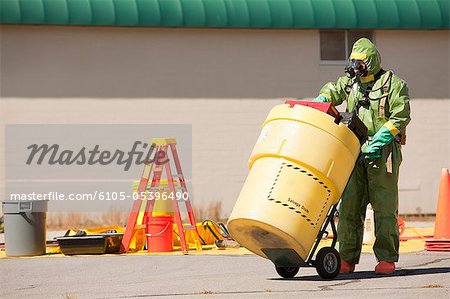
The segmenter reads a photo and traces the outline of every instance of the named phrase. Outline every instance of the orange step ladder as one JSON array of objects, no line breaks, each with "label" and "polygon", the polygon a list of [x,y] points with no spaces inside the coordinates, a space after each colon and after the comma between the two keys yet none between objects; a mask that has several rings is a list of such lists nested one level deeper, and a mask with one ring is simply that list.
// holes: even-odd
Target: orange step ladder
[{"label": "orange step ladder", "polygon": [[[167,199],[171,199],[173,203],[173,207],[175,222],[178,228],[178,232],[182,251],[188,253],[189,247],[186,241],[186,233],[191,233],[197,250],[202,250],[200,237],[197,230],[195,218],[185,180],[176,148],[176,140],[172,138],[153,138],[151,141],[155,154],[150,158],[149,163],[145,165],[137,190],[140,199],[135,201],[129,216],[122,242],[120,251],[124,253],[128,252],[142,205],[145,205],[144,219],[152,215],[155,202],[148,192],[159,192],[159,185],[164,171],[165,172],[169,188],[169,195]],[[179,200],[185,203],[189,221],[189,225],[183,225],[179,205]],[[176,170],[176,174],[172,174],[169,153],[171,153]],[[174,179],[178,182],[179,190],[175,187]],[[151,181],[150,188],[147,187]]]}]

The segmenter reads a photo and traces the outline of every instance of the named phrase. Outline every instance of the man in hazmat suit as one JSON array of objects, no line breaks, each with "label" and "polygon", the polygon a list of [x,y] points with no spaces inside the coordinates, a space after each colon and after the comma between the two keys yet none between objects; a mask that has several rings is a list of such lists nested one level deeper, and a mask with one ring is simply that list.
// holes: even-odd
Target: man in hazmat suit
[{"label": "man in hazmat suit", "polygon": [[340,105],[343,101],[347,101],[347,110],[356,113],[368,129],[369,140],[361,148],[361,154],[356,164],[342,197],[339,212],[338,236],[341,259],[341,273],[349,273],[354,271],[355,265],[359,262],[363,237],[363,227],[367,203],[371,204],[374,210],[375,226],[375,242],[373,247],[378,263],[374,270],[378,274],[392,274],[395,270],[395,264],[399,257],[399,232],[397,220],[398,214],[398,183],[399,167],[402,161],[401,146],[405,139],[405,129],[410,120],[410,112],[408,88],[406,83],[390,71],[382,70],[380,54],[375,46],[369,39],[361,38],[353,46],[348,65],[346,69],[347,76],[340,77],[337,81],[328,83],[320,90],[320,95],[313,101],[324,102],[331,102],[335,105]]}]

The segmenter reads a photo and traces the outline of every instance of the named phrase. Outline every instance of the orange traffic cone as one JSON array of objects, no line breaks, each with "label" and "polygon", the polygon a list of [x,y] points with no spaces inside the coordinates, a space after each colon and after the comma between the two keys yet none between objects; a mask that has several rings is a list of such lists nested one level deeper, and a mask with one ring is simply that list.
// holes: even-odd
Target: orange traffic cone
[{"label": "orange traffic cone", "polygon": [[427,240],[425,246],[426,250],[441,251],[450,251],[450,176],[449,169],[445,168],[441,172],[439,194],[436,215],[435,221],[434,238],[431,240]]},{"label": "orange traffic cone", "polygon": [[434,239],[448,239],[450,242],[450,178],[449,169],[443,168],[441,174],[439,196],[435,222]]}]

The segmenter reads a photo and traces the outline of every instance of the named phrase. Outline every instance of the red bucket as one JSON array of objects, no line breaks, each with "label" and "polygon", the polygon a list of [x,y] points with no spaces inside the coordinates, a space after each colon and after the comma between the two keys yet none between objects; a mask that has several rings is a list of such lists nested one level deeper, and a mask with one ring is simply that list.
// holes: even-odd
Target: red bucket
[{"label": "red bucket", "polygon": [[173,245],[172,241],[173,233],[173,216],[158,216],[154,217],[149,217],[146,222],[146,226],[147,244],[148,252],[169,252],[173,251]]}]

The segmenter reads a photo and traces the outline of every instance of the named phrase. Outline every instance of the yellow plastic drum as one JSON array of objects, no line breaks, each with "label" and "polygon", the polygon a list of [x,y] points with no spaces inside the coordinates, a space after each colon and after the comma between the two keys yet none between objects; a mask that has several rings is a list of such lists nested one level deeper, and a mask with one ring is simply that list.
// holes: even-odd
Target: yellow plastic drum
[{"label": "yellow plastic drum", "polygon": [[269,114],[249,160],[250,171],[229,220],[228,225],[231,236],[243,246],[258,255],[270,259],[276,264],[285,264],[282,259],[288,259],[290,264],[301,265],[305,262],[331,206],[337,203],[346,185],[360,150],[359,139],[343,124],[336,124],[333,117],[323,112],[306,106],[282,104],[274,107]]}]

